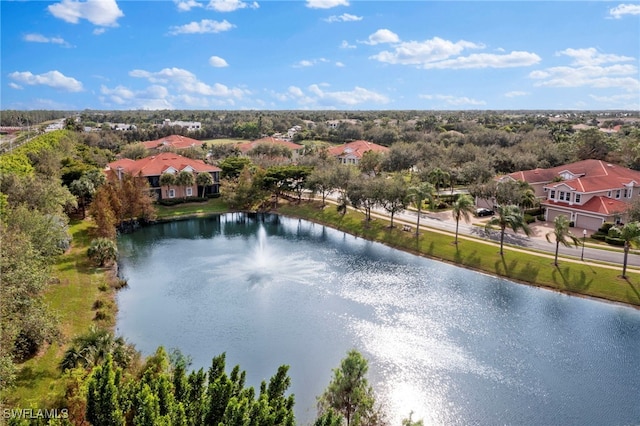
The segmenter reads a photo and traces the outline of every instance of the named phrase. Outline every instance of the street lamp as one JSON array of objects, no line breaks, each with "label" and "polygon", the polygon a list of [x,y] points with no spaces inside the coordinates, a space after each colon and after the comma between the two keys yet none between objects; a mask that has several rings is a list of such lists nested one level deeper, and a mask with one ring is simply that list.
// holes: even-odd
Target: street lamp
[{"label": "street lamp", "polygon": [[584,251],[585,243],[587,232],[587,231],[585,228],[583,231],[583,239],[582,250],[581,259],[583,262],[584,258]]}]

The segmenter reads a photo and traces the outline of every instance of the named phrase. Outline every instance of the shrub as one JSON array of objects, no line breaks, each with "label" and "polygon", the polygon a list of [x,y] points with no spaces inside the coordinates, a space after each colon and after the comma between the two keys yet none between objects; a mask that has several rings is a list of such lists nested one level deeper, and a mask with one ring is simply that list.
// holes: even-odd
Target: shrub
[{"label": "shrub", "polygon": [[103,267],[108,263],[116,260],[117,256],[117,247],[114,241],[107,238],[97,238],[92,241],[87,251],[88,257],[95,262],[98,266]]},{"label": "shrub", "polygon": [[533,216],[528,214],[524,214],[524,219],[527,224],[531,224],[531,223],[535,222],[536,218]]},{"label": "shrub", "polygon": [[614,237],[606,236],[604,241],[611,245],[620,246],[624,246],[624,242],[625,243],[623,239]]},{"label": "shrub", "polygon": [[600,228],[599,227],[598,232],[600,232],[604,234],[608,234],[609,230],[614,226],[614,223],[608,222],[604,222]]},{"label": "shrub", "polygon": [[545,216],[544,214],[540,214],[536,216],[537,220],[540,221],[545,221]]},{"label": "shrub", "polygon": [[606,237],[608,236],[598,231],[591,235],[591,238],[596,239],[594,240],[605,241]]},{"label": "shrub", "polygon": [[569,223],[569,227],[573,228],[574,226],[575,228],[575,223],[574,221],[570,221]]}]

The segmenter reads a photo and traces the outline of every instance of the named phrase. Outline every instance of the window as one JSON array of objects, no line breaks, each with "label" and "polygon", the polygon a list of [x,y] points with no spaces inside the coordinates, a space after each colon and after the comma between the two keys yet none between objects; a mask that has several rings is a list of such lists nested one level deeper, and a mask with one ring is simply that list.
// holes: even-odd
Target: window
[{"label": "window", "polygon": [[559,194],[559,200],[564,201],[565,199],[565,193],[564,191],[560,191]]},{"label": "window", "polygon": [[581,194],[576,193],[575,196],[575,203],[580,203],[581,201]]},{"label": "window", "polygon": [[621,194],[621,190],[616,190],[616,194],[615,198],[618,199],[619,199]]},{"label": "window", "polygon": [[628,198],[628,190],[626,187],[623,191],[623,196],[624,198]]},{"label": "window", "polygon": [[170,198],[174,198],[175,196],[175,190],[173,189],[169,189],[168,192],[168,197]]},{"label": "window", "polygon": [[555,199],[555,195],[556,191],[555,190],[551,190],[549,198],[551,199]]},{"label": "window", "polygon": [[186,196],[192,196],[192,189],[191,187],[187,187],[186,190]]}]

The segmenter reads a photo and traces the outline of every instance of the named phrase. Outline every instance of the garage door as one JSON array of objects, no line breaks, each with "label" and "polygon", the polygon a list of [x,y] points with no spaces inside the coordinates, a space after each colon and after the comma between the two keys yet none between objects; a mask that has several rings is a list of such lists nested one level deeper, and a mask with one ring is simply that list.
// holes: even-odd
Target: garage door
[{"label": "garage door", "polygon": [[603,222],[601,218],[596,218],[589,216],[577,214],[576,219],[576,228],[585,229],[595,231],[601,226]]},{"label": "garage door", "polygon": [[555,217],[559,216],[560,215],[564,215],[568,218],[570,219],[570,216],[566,213],[561,211],[550,209],[552,208],[547,208],[547,221],[552,222],[554,221]]}]

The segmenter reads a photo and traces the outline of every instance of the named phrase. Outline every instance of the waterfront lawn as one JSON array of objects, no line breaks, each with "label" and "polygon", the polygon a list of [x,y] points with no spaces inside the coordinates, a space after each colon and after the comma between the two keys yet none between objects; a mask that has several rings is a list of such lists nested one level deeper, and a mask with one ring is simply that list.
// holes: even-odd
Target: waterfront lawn
[{"label": "waterfront lawn", "polygon": [[[58,318],[61,341],[45,347],[41,353],[20,365],[15,388],[6,393],[8,406],[24,408],[59,408],[64,394],[64,385],[58,365],[70,341],[74,337],[87,332],[91,324],[109,327],[113,327],[117,309],[114,298],[114,290],[108,285],[107,269],[94,267],[85,254],[91,240],[90,229],[92,225],[90,221],[73,221],[70,225],[70,231],[73,237],[72,247],[68,252],[61,256],[53,267],[53,274],[57,282],[51,283],[45,294],[45,302]],[[101,300],[100,321],[95,320],[98,310],[94,309],[94,305],[97,300]]]},{"label": "waterfront lawn", "polygon": [[640,306],[640,274],[632,270],[628,271],[628,278],[623,280],[620,276],[622,270],[583,262],[579,263],[560,258],[558,267],[553,266],[553,256],[525,251],[505,245],[504,256],[499,256],[499,244],[489,241],[460,237],[458,245],[453,244],[454,234],[433,230],[421,229],[419,238],[412,232],[403,231],[401,223],[390,229],[388,220],[377,218],[366,224],[363,213],[351,210],[343,217],[338,213],[334,205],[329,205],[322,209],[318,203],[303,203],[299,205],[292,204],[279,206],[279,212],[289,216],[298,217],[325,224],[346,232],[418,254],[456,264],[513,280],[539,286],[551,288],[563,292],[593,297]]},{"label": "waterfront lawn", "polygon": [[157,205],[157,217],[158,221],[171,220],[182,217],[194,217],[212,214],[224,213],[229,211],[227,204],[223,202],[221,198],[213,198],[203,202],[185,203],[169,206]]}]

